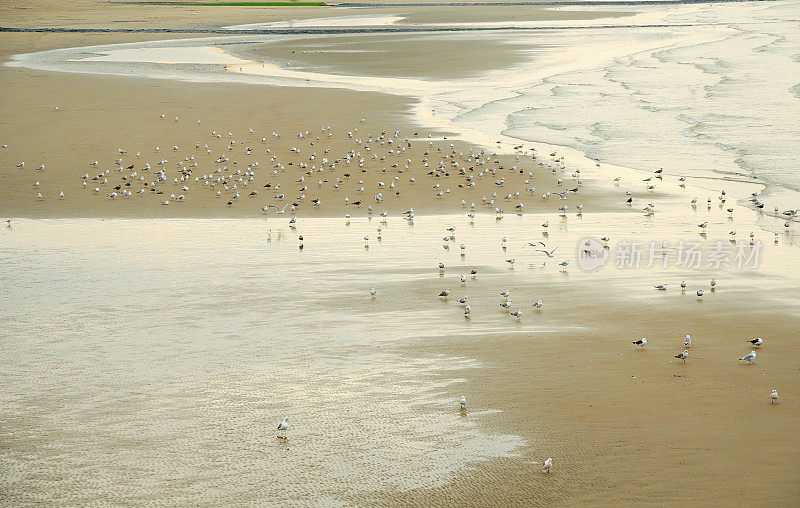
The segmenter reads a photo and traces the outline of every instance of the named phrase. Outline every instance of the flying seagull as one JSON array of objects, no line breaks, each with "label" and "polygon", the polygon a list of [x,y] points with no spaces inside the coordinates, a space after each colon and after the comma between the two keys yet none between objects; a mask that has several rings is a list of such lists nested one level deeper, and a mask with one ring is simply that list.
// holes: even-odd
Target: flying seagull
[{"label": "flying seagull", "polygon": [[548,258],[553,258],[555,253],[558,248],[559,247],[557,247],[549,251],[542,249],[535,249],[534,252],[541,252],[547,255]]},{"label": "flying seagull", "polygon": [[[538,241],[540,242],[529,242],[523,246],[524,249],[526,246],[531,246],[535,247],[541,245],[542,247],[546,247],[546,245],[544,242]],[[505,244],[505,238],[504,236],[503,241]]]}]

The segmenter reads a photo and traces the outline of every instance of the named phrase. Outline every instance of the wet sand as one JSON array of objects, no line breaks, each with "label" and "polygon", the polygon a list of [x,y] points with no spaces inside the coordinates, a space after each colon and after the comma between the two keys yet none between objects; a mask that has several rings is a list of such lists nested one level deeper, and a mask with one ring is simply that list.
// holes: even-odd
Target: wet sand
[{"label": "wet sand", "polygon": [[[537,191],[525,200],[525,214],[497,220],[480,198],[498,190],[489,174],[473,189],[457,187],[466,180],[455,173],[435,179],[416,165],[404,172],[401,195],[372,206],[391,212],[382,242],[375,243],[378,216],[368,223],[366,208],[343,204],[363,184],[366,199],[379,192],[376,184],[395,168],[365,164],[364,183],[316,189],[316,179],[298,184],[290,171],[274,177],[260,137],[285,165],[303,162],[316,139],[296,139],[295,132],[332,125],[334,137],[319,140],[339,156],[356,147],[346,132],[395,133],[411,139],[410,159],[422,159],[432,133],[435,160],[452,148],[459,154],[480,150],[410,121],[413,101],[383,94],[320,89],[177,82],[127,77],[65,74],[0,67],[2,143],[10,145],[0,153],[0,215],[20,217],[4,257],[28,255],[40,263],[50,252],[38,235],[48,235],[45,218],[84,217],[96,218],[143,217],[261,218],[265,225],[248,225],[254,232],[270,227],[285,234],[280,255],[302,264],[302,254],[339,250],[360,268],[341,269],[332,280],[317,272],[308,276],[292,272],[302,288],[328,283],[329,298],[304,297],[299,306],[315,303],[331,314],[367,320],[376,339],[397,313],[400,338],[391,351],[417,360],[471,358],[480,365],[465,372],[435,372],[434,379],[464,381],[428,395],[426,410],[409,413],[424,426],[432,414],[456,414],[458,395],[469,394],[468,414],[498,408],[477,418],[483,437],[514,435],[525,440],[517,455],[469,460],[444,484],[424,486],[387,482],[343,501],[350,504],[490,505],[719,503],[793,505],[800,497],[797,386],[797,250],[788,234],[774,248],[771,235],[756,228],[758,215],[736,205],[735,224],[720,207],[692,209],[687,204],[696,191],[702,200],[717,193],[683,189],[667,178],[664,193],[651,193],[626,180],[620,188],[587,184],[567,202],[572,207],[564,224],[555,212],[557,202],[538,199],[543,192],[561,192],[557,177],[574,186],[568,169],[556,175],[536,162],[556,165],[546,149],[536,159],[503,155],[497,164],[533,172]],[[675,241],[697,237],[696,222],[711,221],[710,240],[724,239],[729,228],[738,228],[742,239],[753,229],[769,249],[761,270],[643,270],[557,271],[554,259],[543,270],[525,266],[539,259],[521,249],[523,242],[544,239],[574,262],[576,241],[584,236]],[[158,159],[199,155],[195,142],[215,147],[201,162],[211,167],[231,139],[237,139],[235,158],[246,164],[243,146],[252,146],[261,166],[256,169],[259,195],[228,206],[206,189],[195,189],[184,202],[160,206],[161,196],[111,200],[81,188],[80,174],[93,173],[92,160],[111,170],[108,184],[126,184],[112,168],[121,147],[126,165],[137,150],[154,166]],[[104,26],[120,18],[145,27],[155,19],[177,26],[192,25],[191,11],[161,19],[167,8],[86,4],[67,14],[37,5],[43,23]],[[24,474],[3,494],[13,502],[121,502],[135,498],[125,489],[71,497],[51,484],[54,457],[42,456],[35,497],[28,497]],[[2,34],[2,57],[43,49],[161,38],[106,35]],[[299,231],[287,231],[288,215],[262,214],[260,207],[275,202],[263,185],[269,181],[297,194],[306,183],[323,205],[298,207]],[[324,319],[305,326],[268,288],[271,302],[293,325],[279,325],[280,335],[326,329]],[[2,346],[17,379],[40,373],[7,337]],[[479,276],[466,287],[474,315],[467,324],[455,299],[461,295],[457,274],[479,265]],[[509,287],[525,313],[519,324],[500,310],[498,292]],[[624,204],[623,188],[632,188],[637,205],[656,200],[659,211],[651,220]],[[48,429],[43,423],[6,419],[0,427],[6,435]],[[766,339],[755,366],[736,361],[751,348],[745,341],[759,335]],[[249,498],[185,496],[197,502],[259,501],[268,490],[254,489]],[[263,415],[249,415],[238,429],[245,443],[262,439],[253,429]],[[251,12],[233,8],[216,24],[252,23]],[[21,433],[2,451],[17,458],[32,445]],[[110,268],[114,263],[106,250],[116,237],[105,231],[95,253]],[[246,255],[267,248],[261,232],[241,241]],[[4,22],[34,23],[31,11],[3,10]],[[674,359],[686,332],[694,341],[686,366]],[[29,283],[47,275],[17,265],[15,283]],[[419,212],[416,234],[397,214],[411,205]],[[712,276],[720,280],[719,288],[699,302],[691,291],[707,285]],[[481,209],[472,227],[459,200],[476,201]],[[192,326],[184,317],[157,329],[163,336]],[[19,317],[13,337],[31,335],[36,323]],[[73,239],[91,240],[78,221],[63,226]],[[508,188],[522,190],[528,175],[508,172]],[[445,251],[439,237],[455,224],[457,241]],[[55,261],[51,273],[66,275],[79,263]],[[36,313],[28,296],[13,307],[13,313]],[[553,456],[555,473],[544,476],[536,463]],[[364,288],[377,285],[379,297],[370,308]],[[651,339],[648,348],[640,352],[630,342],[643,335]],[[291,16],[321,16],[316,10],[293,7]],[[454,289],[449,304],[435,297],[444,286]],[[773,387],[781,392],[781,403],[771,407],[767,396]],[[284,411],[280,406],[265,412],[265,426]],[[120,486],[136,475],[114,468]],[[433,182],[454,192],[434,199]],[[246,325],[236,332],[250,341],[257,335]],[[672,282],[666,294],[653,290],[652,283]],[[354,215],[349,229],[339,231],[345,212]],[[310,411],[307,429],[326,420]],[[307,235],[303,253],[296,250],[297,234]],[[271,8],[263,16],[282,20],[284,12]],[[540,313],[530,306],[537,297],[547,302]],[[204,470],[188,469],[187,486]],[[441,278],[434,267],[440,259],[448,266]],[[223,416],[241,402],[217,406]],[[244,283],[231,298],[252,294]],[[676,286],[681,279],[691,284],[684,296]],[[336,217],[338,227],[328,226],[318,217]],[[520,260],[512,271],[504,261],[511,255]],[[542,237],[542,220],[550,220],[550,235]],[[105,404],[103,385],[91,394]],[[462,261],[457,245],[462,241],[469,247]],[[84,319],[105,322],[109,317],[91,314]],[[578,201],[586,208],[581,218],[573,210]],[[508,250],[500,249],[500,237],[509,236]],[[147,349],[129,351],[140,362]],[[123,341],[126,335],[111,327],[107,331]],[[81,278],[66,286],[79,293]],[[363,249],[364,234],[371,236],[370,250]],[[150,281],[142,290],[154,291],[159,281]],[[219,472],[218,464],[209,459],[207,470]],[[80,259],[80,241],[69,254]],[[372,144],[384,156],[391,148]],[[32,377],[35,388],[47,377]],[[162,393],[165,405],[176,394]],[[146,256],[133,265],[146,268]],[[194,278],[207,270],[199,263]]]}]

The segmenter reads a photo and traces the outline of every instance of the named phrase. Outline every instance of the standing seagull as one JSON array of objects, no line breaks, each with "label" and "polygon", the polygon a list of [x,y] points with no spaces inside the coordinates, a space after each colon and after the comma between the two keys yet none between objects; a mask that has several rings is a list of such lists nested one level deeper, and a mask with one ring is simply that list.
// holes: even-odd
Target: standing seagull
[{"label": "standing seagull", "polygon": [[742,361],[746,361],[750,363],[748,364],[754,364],[754,359],[755,359],[757,355],[755,351],[751,351],[751,352],[738,360]]},{"label": "standing seagull", "polygon": [[758,337],[754,339],[747,341],[757,348],[761,346],[763,343],[763,339],[760,337]]},{"label": "standing seagull", "polygon": [[277,428],[278,432],[278,437],[284,439],[286,439],[286,431],[288,430],[289,426],[288,422],[289,418],[285,417],[281,423],[279,424]]},{"label": "standing seagull", "polygon": [[439,297],[441,297],[443,301],[446,301],[450,293],[450,289],[449,288],[445,290],[441,292],[440,291]]},{"label": "standing seagull", "polygon": [[462,411],[463,409],[464,411],[467,400],[466,397],[462,395],[459,399],[460,407]]},{"label": "standing seagull", "polygon": [[551,472],[552,466],[552,458],[548,458],[543,462],[542,469],[543,473],[549,474]]},{"label": "standing seagull", "polygon": [[688,350],[684,350],[684,351],[676,355],[674,357],[682,360],[684,364],[686,363],[686,359],[689,355],[689,354]]},{"label": "standing seagull", "polygon": [[643,350],[648,341],[647,340],[646,338],[641,338],[641,339],[631,342],[634,344],[638,346]]},{"label": "standing seagull", "polygon": [[779,397],[778,394],[777,390],[773,389],[770,395],[770,402],[771,404],[775,404]]},{"label": "standing seagull", "polygon": [[685,347],[688,348],[691,346],[691,336],[688,334],[686,334],[686,335],[683,342]]}]

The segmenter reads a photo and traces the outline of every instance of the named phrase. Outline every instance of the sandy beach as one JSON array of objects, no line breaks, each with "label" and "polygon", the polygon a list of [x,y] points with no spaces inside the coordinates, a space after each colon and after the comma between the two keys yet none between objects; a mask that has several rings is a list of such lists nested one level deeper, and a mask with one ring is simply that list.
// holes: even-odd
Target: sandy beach
[{"label": "sandy beach", "polygon": [[[14,506],[99,504],[420,506],[659,505],[701,504],[795,506],[800,498],[798,299],[798,232],[793,187],[745,173],[714,174],[677,151],[665,169],[583,156],[582,146],[513,138],[522,128],[492,108],[562,71],[565,105],[575,94],[580,51],[569,47],[572,32],[531,37],[521,32],[274,34],[219,34],[227,26],[306,26],[370,26],[488,23],[603,24],[685,22],[694,7],[675,7],[666,18],[658,7],[614,6],[269,7],[174,6],[79,2],[66,7],[46,1],[0,6],[0,27],[193,29],[199,33],[0,33],[0,144],[0,195],[2,276],[7,296],[0,303],[0,401],[0,503]],[[718,42],[711,29],[669,28],[675,42],[665,50],[636,27],[631,49],[662,55],[675,46]],[[691,243],[705,256],[695,265],[680,257]],[[588,267],[586,239],[604,261]],[[292,422],[285,440],[274,431],[285,416]],[[625,247],[635,244],[641,258],[625,260]],[[586,37],[613,38],[607,28]],[[755,364],[739,359],[756,350]]]}]

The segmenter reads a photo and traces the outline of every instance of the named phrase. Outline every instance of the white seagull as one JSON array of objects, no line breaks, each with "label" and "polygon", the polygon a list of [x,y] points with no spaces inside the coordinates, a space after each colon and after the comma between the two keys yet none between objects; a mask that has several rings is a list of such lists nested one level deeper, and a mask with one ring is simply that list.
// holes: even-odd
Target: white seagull
[{"label": "white seagull", "polygon": [[763,339],[760,337],[758,337],[748,341],[750,343],[757,348],[761,346],[763,343]]},{"label": "white seagull", "polygon": [[646,338],[641,338],[641,339],[631,342],[635,345],[641,346],[639,347],[642,349],[644,349],[644,347],[647,343],[648,342]]},{"label": "white seagull", "polygon": [[754,359],[755,359],[757,355],[755,351],[751,351],[751,352],[738,360],[742,361],[746,361],[750,363],[748,364],[754,364]]},{"label": "white seagull", "polygon": [[542,465],[542,469],[543,473],[549,474],[551,472],[552,466],[553,465],[552,458],[549,458],[544,461]]},{"label": "white seagull", "polygon": [[278,425],[277,429],[278,431],[278,437],[281,438],[286,439],[286,431],[288,430],[289,426],[288,422],[289,418],[285,417],[282,422]]},{"label": "white seagull", "polygon": [[777,390],[773,389],[771,392],[770,397],[770,402],[771,404],[775,404],[779,397],[778,394]]},{"label": "white seagull", "polygon": [[684,364],[686,363],[686,359],[689,355],[689,354],[688,350],[684,350],[684,351],[676,355],[674,357],[682,360]]}]

